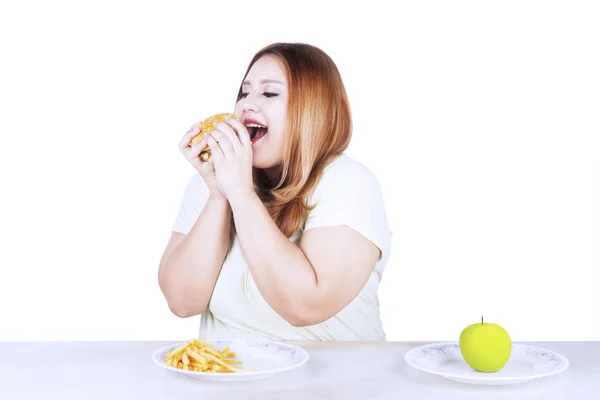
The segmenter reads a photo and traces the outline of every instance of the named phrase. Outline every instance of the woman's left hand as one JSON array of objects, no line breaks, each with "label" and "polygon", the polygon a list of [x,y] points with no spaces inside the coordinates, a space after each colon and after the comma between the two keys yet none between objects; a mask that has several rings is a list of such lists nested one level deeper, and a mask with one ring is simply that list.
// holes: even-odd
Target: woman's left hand
[{"label": "woman's left hand", "polygon": [[221,122],[216,125],[214,130],[205,135],[206,140],[211,150],[211,157],[213,160],[218,188],[230,201],[239,199],[254,193],[254,187],[252,173],[252,162],[253,158],[251,142],[247,128],[240,122],[230,117],[225,122]]}]

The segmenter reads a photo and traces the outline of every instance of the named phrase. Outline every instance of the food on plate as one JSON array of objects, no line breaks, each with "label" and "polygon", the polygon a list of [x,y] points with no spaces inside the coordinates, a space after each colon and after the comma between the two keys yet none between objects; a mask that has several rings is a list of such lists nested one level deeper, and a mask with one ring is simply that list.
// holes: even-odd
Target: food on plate
[{"label": "food on plate", "polygon": [[460,336],[459,345],[461,353],[464,359],[470,367],[479,372],[483,372],[490,373],[499,371],[506,365],[510,358],[512,349],[512,343],[510,337],[505,329],[499,325],[494,323],[484,323],[482,316],[481,322],[470,325],[463,329]]},{"label": "food on plate", "polygon": [[[204,134],[211,131],[215,129],[215,125],[220,122],[224,122],[227,117],[231,117],[239,120],[234,114],[230,113],[221,113],[212,116],[206,119],[200,123],[199,128],[199,133],[192,138],[190,145],[194,145],[199,142],[203,140]],[[199,157],[201,161],[207,161],[211,158],[211,153],[210,149],[206,149],[200,153]]]},{"label": "food on plate", "polygon": [[230,351],[229,346],[220,351],[210,343],[192,338],[191,340],[167,353],[164,360],[168,365],[172,367],[190,371],[222,373],[230,373],[241,372],[245,370],[233,366],[242,364],[242,361],[237,360],[235,353]]}]

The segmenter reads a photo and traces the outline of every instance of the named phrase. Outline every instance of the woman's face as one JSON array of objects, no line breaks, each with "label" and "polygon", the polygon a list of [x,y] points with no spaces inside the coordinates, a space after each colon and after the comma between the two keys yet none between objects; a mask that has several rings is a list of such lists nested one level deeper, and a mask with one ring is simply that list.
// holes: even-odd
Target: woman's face
[{"label": "woman's face", "polygon": [[262,169],[270,168],[281,164],[283,159],[286,111],[288,96],[288,85],[285,72],[278,59],[271,55],[267,55],[260,58],[251,68],[242,87],[242,97],[235,107],[235,115],[244,123],[251,137],[253,154],[253,166]]}]

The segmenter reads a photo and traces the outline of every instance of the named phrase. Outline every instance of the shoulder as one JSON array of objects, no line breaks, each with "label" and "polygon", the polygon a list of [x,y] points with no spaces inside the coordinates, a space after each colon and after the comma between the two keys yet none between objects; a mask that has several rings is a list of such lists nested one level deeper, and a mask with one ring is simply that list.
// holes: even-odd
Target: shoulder
[{"label": "shoulder", "polygon": [[333,194],[340,196],[347,196],[356,193],[377,193],[381,190],[379,181],[374,173],[367,166],[355,159],[345,154],[342,154],[329,164],[325,168],[322,175],[313,192],[313,199],[317,198],[326,193]]},{"label": "shoulder", "polygon": [[309,206],[314,207],[308,214],[304,229],[307,231],[314,228],[340,226],[346,226],[361,234],[377,246],[382,253],[382,257],[387,258],[389,251],[391,234],[382,192],[379,182],[375,175],[367,166],[347,155],[342,155],[328,165],[308,202]]},{"label": "shoulder", "polygon": [[209,189],[201,175],[199,173],[195,173],[188,181],[185,190],[185,197],[194,201],[202,201],[207,199],[209,195]]},{"label": "shoulder", "polygon": [[324,175],[337,175],[338,177],[341,175],[348,175],[349,173],[359,177],[364,178],[374,179],[375,177],[372,171],[365,165],[357,160],[346,154],[342,154],[335,159],[326,167],[324,171]]},{"label": "shoulder", "polygon": [[209,194],[209,190],[203,178],[197,173],[188,180],[183,195],[180,201],[179,211],[175,221],[172,226],[172,231],[187,234],[195,222],[208,200]]},{"label": "shoulder", "polygon": [[363,215],[369,215],[374,221],[378,220],[382,222],[386,220],[384,200],[382,190],[379,182],[375,175],[367,166],[347,155],[343,154],[326,166],[320,179],[307,202],[310,207],[314,207],[309,214],[308,226],[314,226],[319,221],[333,221],[336,217],[339,221],[351,219],[358,220]]}]

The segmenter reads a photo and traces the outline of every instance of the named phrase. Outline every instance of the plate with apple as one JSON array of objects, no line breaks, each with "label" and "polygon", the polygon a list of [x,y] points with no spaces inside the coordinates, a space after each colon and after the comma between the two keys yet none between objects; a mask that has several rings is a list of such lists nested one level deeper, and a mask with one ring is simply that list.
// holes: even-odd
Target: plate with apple
[{"label": "plate with apple", "polygon": [[505,329],[497,324],[484,322],[482,317],[482,321],[468,326],[462,331],[458,342],[447,342],[424,345],[407,352],[404,359],[412,367],[425,372],[438,375],[457,382],[484,385],[507,385],[520,383],[561,373],[568,368],[569,362],[567,358],[551,350],[525,344],[513,343]]}]

